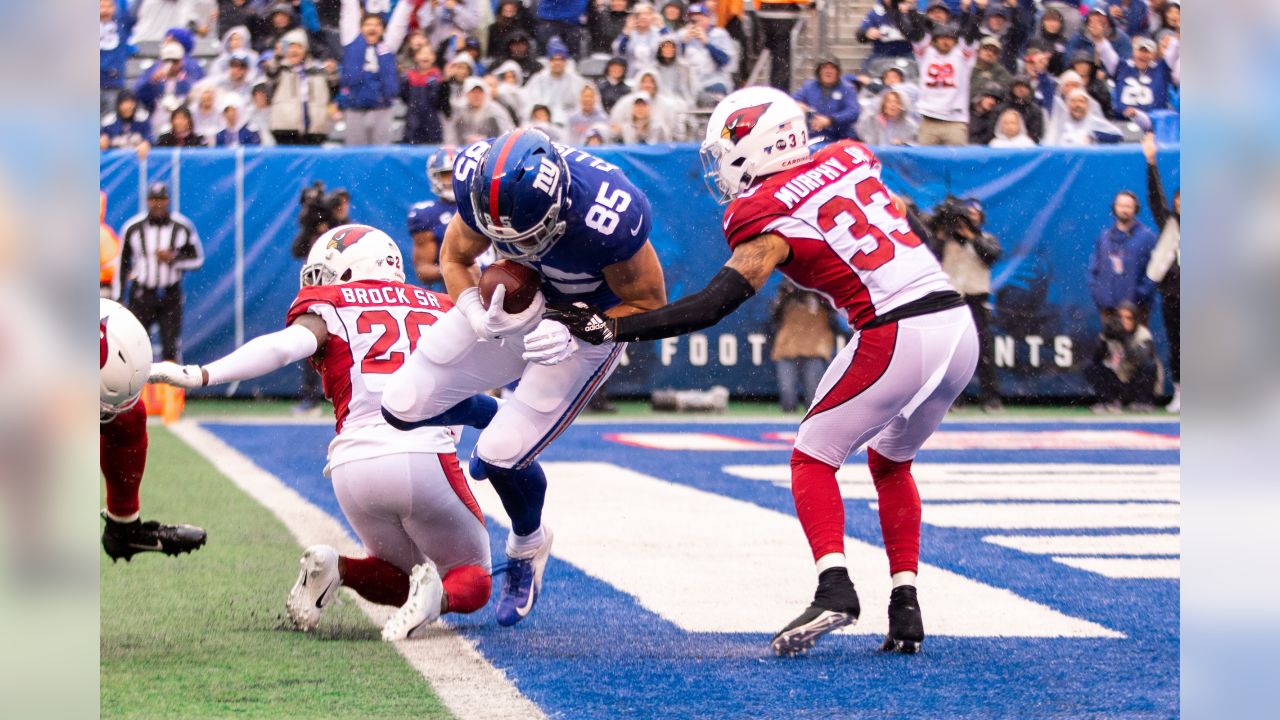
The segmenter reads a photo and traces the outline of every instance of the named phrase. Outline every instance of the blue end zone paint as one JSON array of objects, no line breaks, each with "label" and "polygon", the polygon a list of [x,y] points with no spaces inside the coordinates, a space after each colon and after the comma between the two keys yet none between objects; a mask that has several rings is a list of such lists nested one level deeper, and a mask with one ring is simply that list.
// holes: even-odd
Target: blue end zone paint
[{"label": "blue end zone paint", "polygon": [[[990,531],[924,527],[924,560],[1127,634],[1127,640],[930,638],[921,657],[882,656],[868,635],[827,638],[811,656],[791,662],[772,658],[765,635],[689,634],[637,605],[631,597],[559,560],[552,560],[538,612],[514,629],[498,628],[489,609],[450,620],[552,717],[581,718],[872,717],[1172,717],[1178,715],[1179,582],[1109,579],[981,541]],[[677,452],[637,449],[603,441],[603,434],[621,431],[706,432],[758,440],[763,432],[794,431],[794,424],[574,425],[542,455],[548,461],[604,461],[793,515],[788,489],[723,474],[724,464],[786,463],[786,452]],[[207,428],[330,513],[342,518],[328,480],[319,473],[332,430],[325,426],[205,424]],[[1177,451],[964,451],[922,452],[925,462],[1069,462],[1177,464]],[[989,425],[956,422],[947,430],[1136,430],[1178,436],[1176,423]],[[848,535],[880,545],[878,518],[865,501],[846,501]],[[751,586],[769,580],[752,576],[744,566],[741,585],[723,588],[726,603],[750,602]],[[929,594],[927,578],[922,578],[921,598],[927,625],[929,608],[947,601]],[[501,562],[505,531],[489,523],[496,562]],[[795,588],[797,611],[805,604],[813,588]],[[474,438],[470,433],[460,454],[465,457]]]}]

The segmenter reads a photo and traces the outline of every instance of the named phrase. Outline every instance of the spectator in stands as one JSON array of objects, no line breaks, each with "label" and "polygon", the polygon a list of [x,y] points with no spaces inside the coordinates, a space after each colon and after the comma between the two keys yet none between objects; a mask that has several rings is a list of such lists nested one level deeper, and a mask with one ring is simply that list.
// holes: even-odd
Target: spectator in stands
[{"label": "spectator in stands", "polygon": [[1028,42],[1024,55],[1023,72],[1027,75],[1034,99],[1046,113],[1052,108],[1057,89],[1054,75],[1050,75],[1048,70],[1053,54],[1042,42],[1034,39]]},{"label": "spectator in stands", "polygon": [[1001,112],[1008,110],[1016,110],[1022,117],[1022,126],[1033,143],[1039,143],[1044,134],[1045,114],[1042,108],[1035,100],[1029,77],[1025,75],[1019,75],[1014,77],[1011,83],[1008,99],[1001,108]]},{"label": "spectator in stands", "polygon": [[630,145],[645,145],[673,141],[673,134],[663,120],[655,118],[648,98],[642,94],[635,96],[629,103],[619,102],[619,108],[629,104],[630,108],[625,120],[619,124],[618,135],[620,142]]},{"label": "spectator in stands", "polygon": [[1107,11],[1113,23],[1131,37],[1149,34],[1149,18],[1148,7],[1144,0],[1107,0]]},{"label": "spectator in stands", "polygon": [[1011,73],[1017,71],[1017,62],[1022,49],[1030,36],[1034,18],[1034,7],[1027,3],[1020,4],[1019,0],[1003,0],[1004,5],[996,5],[997,0],[992,1],[986,12],[981,30],[984,37],[993,37],[1001,41],[999,63]]},{"label": "spectator in stands", "polygon": [[656,58],[650,67],[658,76],[659,82],[665,91],[678,98],[685,107],[694,107],[697,103],[698,94],[695,90],[690,63],[681,53],[677,41],[678,35],[673,34],[665,37],[660,41]]},{"label": "spectator in stands", "polygon": [[770,51],[769,85],[787,93],[791,92],[792,69],[791,64],[792,57],[791,33],[801,11],[808,8],[811,4],[810,0],[753,0],[757,11],[755,24],[759,29],[760,46]]},{"label": "spectator in stands", "polygon": [[650,64],[654,61],[661,38],[668,33],[659,16],[655,13],[651,4],[642,1],[635,4],[621,34],[613,42],[614,53],[626,59],[631,66],[638,67]]},{"label": "spectator in stands", "polygon": [[687,10],[688,24],[677,33],[681,43],[680,53],[691,69],[693,86],[696,93],[696,104],[703,106],[713,106],[734,89],[732,73],[738,64],[738,45],[725,29],[713,25],[709,9],[704,4],[694,3]]},{"label": "spectator in stands", "polygon": [[1114,197],[1112,207],[1114,223],[1100,233],[1088,262],[1087,279],[1092,297],[1103,321],[1112,318],[1122,303],[1131,303],[1138,309],[1140,321],[1148,317],[1156,286],[1146,275],[1157,240],[1153,232],[1138,219],[1139,201],[1133,192],[1124,189]]},{"label": "spectator in stands", "polygon": [[[240,27],[245,28],[250,35],[260,30],[263,23],[259,10],[260,0],[218,0],[218,27],[233,29]],[[223,50],[227,49],[226,35],[224,31],[223,40]],[[248,35],[245,39],[247,44],[252,39]]]},{"label": "spectator in stands", "polygon": [[346,121],[345,145],[391,144],[392,102],[399,96],[400,90],[394,52],[402,42],[408,26],[410,5],[401,2],[392,13],[389,27],[385,26],[381,16],[373,13],[362,13],[358,0],[343,0],[340,32],[343,54],[339,105],[343,108]]},{"label": "spectator in stands", "polygon": [[952,24],[937,25],[914,10],[904,17],[892,2],[886,9],[907,38],[913,43],[920,67],[920,85],[918,107],[921,117],[918,141],[921,145],[962,145],[968,142],[969,83],[976,56],[975,50],[980,33],[977,11],[965,14],[963,28],[958,29]]},{"label": "spectator in stands", "polygon": [[789,413],[808,407],[816,395],[817,389],[835,346],[837,320],[832,306],[826,299],[814,292],[802,289],[788,279],[783,280],[770,307],[770,324],[773,331],[771,358],[775,365],[781,410]]},{"label": "spectator in stands", "polygon": [[169,29],[177,27],[182,28],[197,24],[207,23],[207,16],[202,18],[199,12],[203,0],[139,0],[133,7],[135,22],[133,28],[132,42],[158,42],[163,38]]},{"label": "spectator in stands", "polygon": [[[397,54],[397,70],[402,75],[417,68],[416,58],[420,48],[430,46],[424,33],[420,30],[412,30],[406,36],[404,41]],[[434,52],[433,48],[433,57],[439,57]]]},{"label": "spectator in stands", "polygon": [[170,128],[159,136],[156,143],[156,147],[204,147],[208,145],[207,140],[195,132],[191,110],[185,105],[181,105],[172,111],[170,118]]},{"label": "spectator in stands", "polygon": [[524,32],[527,37],[531,37],[537,32],[534,17],[524,5],[518,0],[501,0],[497,6],[493,20],[486,30],[486,47],[491,56],[496,56],[500,50],[505,49],[512,34],[518,31]]},{"label": "spectator in stands", "polygon": [[281,39],[282,52],[264,62],[264,72],[273,85],[271,113],[269,129],[279,145],[319,145],[327,138],[330,128],[331,115],[336,110],[331,106],[329,77],[325,67],[309,58],[307,37],[302,30],[294,30]]},{"label": "spectator in stands", "polygon": [[969,132],[969,140],[971,144],[985,145],[991,142],[995,135],[997,119],[999,115],[999,108],[1004,101],[1006,94],[1003,86],[995,82],[987,82],[981,88],[971,110],[968,128]]},{"label": "spectator in stands", "polygon": [[523,87],[523,75],[519,65],[513,61],[507,60],[490,75],[486,77],[486,81],[491,81],[491,97],[506,108],[512,119],[516,121],[523,117],[523,110],[525,106]]},{"label": "spectator in stands", "polygon": [[1115,117],[1110,88],[1106,80],[1106,73],[1097,64],[1093,51],[1089,50],[1080,50],[1070,58],[1069,69],[1079,75],[1084,82],[1083,87],[1093,100],[1097,102],[1103,117],[1111,118]]},{"label": "spectator in stands", "polygon": [[1035,141],[1028,135],[1022,114],[1017,110],[1006,105],[999,108],[994,137],[987,145],[994,148],[1029,148],[1037,146]]},{"label": "spectator in stands", "polygon": [[171,28],[165,35],[162,41],[162,46],[172,43],[177,43],[182,47],[183,53],[182,64],[186,74],[193,82],[203,79],[205,75],[205,71],[198,60],[192,54],[195,47],[195,39],[191,31],[185,28]]},{"label": "spectator in stands", "polygon": [[1031,39],[1037,41],[1050,51],[1050,57],[1048,63],[1047,72],[1055,75],[1061,73],[1065,68],[1065,51],[1069,39],[1065,31],[1062,11],[1054,7],[1047,7],[1041,16],[1039,24]]},{"label": "spectator in stands", "polygon": [[122,148],[137,149],[143,158],[150,146],[151,128],[146,111],[140,108],[133,92],[125,88],[117,94],[115,100],[115,112],[104,118],[100,136],[100,146],[103,151],[109,148]]},{"label": "spectator in stands", "polygon": [[1171,0],[1163,5],[1159,13],[1160,21],[1159,25],[1161,30],[1169,30],[1180,36],[1181,25],[1180,4],[1179,0]]},{"label": "spectator in stands", "polygon": [[474,75],[474,66],[469,55],[463,54],[446,63],[444,68],[443,79],[444,92],[447,94],[450,108],[456,107],[465,101],[464,96],[464,82]]},{"label": "spectator in stands", "polygon": [[901,69],[894,67],[888,67],[882,74],[878,88],[868,88],[873,90],[871,97],[878,102],[878,95],[886,88],[891,88],[899,93],[909,115],[914,122],[918,123],[919,117],[915,108],[918,98],[919,84],[914,82],[908,82],[905,74]]},{"label": "spectator in stands", "polygon": [[259,83],[254,86],[250,94],[246,115],[246,124],[250,125],[259,131],[260,143],[264,146],[272,146],[276,145],[274,136],[268,131],[271,115],[271,98],[269,86],[265,83]]},{"label": "spectator in stands", "polygon": [[1147,133],[1142,140],[1142,147],[1147,166],[1147,183],[1150,208],[1160,233],[1146,268],[1146,279],[1156,284],[1161,300],[1162,316],[1169,344],[1170,368],[1174,391],[1166,410],[1176,413],[1180,411],[1180,191],[1174,190],[1172,209],[1165,196],[1157,162],[1157,148],[1154,135]]},{"label": "spectator in stands", "polygon": [[666,0],[661,6],[660,14],[662,23],[670,32],[674,33],[682,29],[686,25],[685,5],[679,0]]},{"label": "spectator in stands", "polygon": [[624,58],[616,56],[611,58],[606,65],[604,76],[597,81],[597,86],[600,91],[602,106],[605,112],[611,112],[617,101],[631,92],[632,88],[625,80],[628,69],[628,63]]},{"label": "spectator in stands", "polygon": [[231,96],[223,101],[223,111],[224,127],[215,135],[215,146],[222,147],[255,146],[261,144],[261,138],[255,127],[251,126],[241,118],[241,100],[235,96]]},{"label": "spectator in stands", "polygon": [[250,77],[250,61],[248,56],[242,52],[238,52],[229,59],[226,74],[217,77],[215,81],[219,92],[225,95],[233,95],[240,98],[242,105],[248,102],[254,85],[256,81]]},{"label": "spectator in stands", "polygon": [[[1153,110],[1167,109],[1170,105],[1169,96],[1171,87],[1179,82],[1178,74],[1171,66],[1169,59],[1157,57],[1155,41],[1146,37],[1138,37],[1133,44],[1133,58],[1118,65],[1115,75],[1115,105],[1117,114],[1132,120],[1137,112],[1148,113]],[[1173,42],[1174,56],[1171,60],[1176,67],[1177,61],[1178,44]]]},{"label": "spectator in stands", "polygon": [[741,87],[748,73],[746,48],[753,47],[746,35],[746,30],[743,18],[744,0],[704,0],[701,4],[706,8],[714,26],[724,29],[735,42],[737,50],[736,66],[729,69],[734,82],[734,89]]},{"label": "spectator in stands", "polygon": [[1117,307],[1115,316],[1104,320],[1097,348],[1090,364],[1085,369],[1085,376],[1100,401],[1091,408],[1097,413],[1119,413],[1124,405],[1137,412],[1147,412],[1152,409],[1155,382],[1158,375],[1158,367],[1153,338],[1149,330],[1141,321],[1133,303],[1123,302]]},{"label": "spectator in stands", "polygon": [[864,61],[863,68],[868,70],[875,61],[882,58],[912,58],[911,44],[896,25],[889,18],[884,9],[884,3],[890,1],[899,3],[901,13],[911,6],[909,0],[875,0],[855,34],[855,39],[862,44],[871,43],[871,52]]},{"label": "spectator in stands", "polygon": [[528,79],[523,88],[524,107],[530,108],[535,104],[542,104],[550,109],[553,122],[564,123],[577,107],[579,92],[585,80],[573,69],[569,67],[569,50],[558,37],[552,37],[548,45],[546,67]]},{"label": "spectator in stands", "polygon": [[486,83],[481,78],[469,77],[463,84],[463,98],[461,103],[453,108],[451,117],[445,124],[445,143],[457,146],[467,145],[481,139],[496,137],[513,128],[513,123],[505,110],[491,99]]},{"label": "spectator in stands", "polygon": [[437,145],[443,142],[444,130],[441,113],[448,103],[448,97],[443,87],[441,75],[435,65],[436,55],[431,46],[424,42],[419,48],[415,57],[416,67],[405,73],[400,84],[401,97],[406,106],[404,119],[405,125],[403,142],[407,144],[424,144]]},{"label": "spectator in stands", "polygon": [[630,101],[642,96],[647,100],[653,124],[664,128],[674,136],[680,135],[676,131],[681,116],[687,109],[679,98],[667,92],[661,85],[657,75],[652,69],[646,69],[638,73],[631,83],[635,90],[627,96],[618,101],[610,115],[612,124],[620,126],[631,120]]},{"label": "spectator in stands", "polygon": [[168,125],[170,112],[178,106],[184,103],[191,90],[192,82],[183,69],[181,63],[183,55],[181,46],[175,43],[167,43],[161,48],[159,60],[138,79],[135,92],[138,102],[149,114],[153,129],[158,129]]},{"label": "spectator in stands", "polygon": [[[588,46],[590,54],[611,54],[613,41],[622,34],[630,14],[627,0],[590,0],[587,13]],[[518,2],[518,0],[506,0],[506,2]]]},{"label": "spectator in stands", "polygon": [[299,24],[292,5],[287,2],[277,2],[264,11],[265,22],[260,23],[259,30],[253,32],[254,49],[265,56],[269,52],[273,52],[286,34],[298,28]]},{"label": "spectator in stands", "polygon": [[1112,57],[1126,58],[1131,55],[1131,42],[1127,34],[1116,28],[1106,10],[1096,7],[1089,11],[1084,24],[1068,44],[1064,54],[1068,59],[1081,50],[1094,50],[1109,74],[1114,72],[1116,62],[1107,60]]},{"label": "spectator in stands", "polygon": [[536,11],[536,37],[542,48],[549,48],[551,39],[558,37],[568,50],[570,57],[576,60],[580,54],[582,45],[581,28],[581,21],[587,10],[588,0],[539,0]]},{"label": "spectator in stands", "polygon": [[808,129],[811,137],[823,137],[829,140],[857,139],[856,125],[861,111],[857,98],[857,90],[842,79],[840,62],[834,58],[822,58],[816,65],[813,78],[807,81],[793,96],[806,112]]},{"label": "spectator in stands", "polygon": [[1001,40],[993,36],[986,36],[981,39],[975,64],[971,75],[970,86],[970,100],[976,100],[981,90],[989,84],[994,83],[1002,88],[1007,88],[1011,83],[1012,75],[1000,62],[1002,50]]},{"label": "spectator in stands", "polygon": [[1082,87],[1077,87],[1068,91],[1065,101],[1066,113],[1055,111],[1050,121],[1044,144],[1052,146],[1077,146],[1119,142],[1122,137],[1121,131],[1094,109],[1097,105]]},{"label": "spectator in stands", "polygon": [[542,104],[534,104],[530,110],[528,122],[524,126],[541,131],[554,142],[563,144],[566,140],[562,126],[552,121],[551,112],[547,106]]},{"label": "spectator in stands", "polygon": [[599,146],[606,144],[606,137],[608,132],[608,128],[604,126],[595,126],[587,131],[583,144],[588,147]]},{"label": "spectator in stands", "polygon": [[231,66],[233,59],[244,60],[246,66],[250,71],[247,80],[255,81],[257,77],[257,69],[260,58],[259,54],[252,49],[250,31],[244,26],[235,26],[223,34],[220,54],[210,63],[208,76],[220,81],[231,73]]},{"label": "spectator in stands", "polygon": [[508,36],[507,47],[505,54],[494,59],[499,63],[510,59],[518,64],[526,78],[531,76],[542,69],[543,64],[531,54],[531,37],[522,31],[518,30],[513,32]]},{"label": "spectator in stands", "polygon": [[596,86],[588,82],[584,82],[579,93],[577,110],[567,119],[568,140],[570,144],[577,145],[584,144],[588,132],[595,126],[608,124],[608,117],[601,108],[599,97],[599,91]]},{"label": "spectator in stands", "polygon": [[128,12],[113,0],[100,0],[100,113],[104,114],[115,105],[116,94],[125,88],[127,59],[137,51],[129,42],[130,29]]},{"label": "spectator in stands", "polygon": [[205,139],[206,145],[213,146],[215,138],[223,124],[222,109],[218,100],[218,92],[216,84],[210,78],[199,82],[193,88],[191,96],[195,101],[194,107],[190,107],[194,133]]},{"label": "spectator in stands", "polygon": [[876,112],[863,113],[857,124],[857,134],[859,139],[866,144],[875,146],[892,145],[906,145],[914,142],[918,132],[918,124],[909,116],[907,100],[899,90],[890,87],[882,91],[877,101]]}]

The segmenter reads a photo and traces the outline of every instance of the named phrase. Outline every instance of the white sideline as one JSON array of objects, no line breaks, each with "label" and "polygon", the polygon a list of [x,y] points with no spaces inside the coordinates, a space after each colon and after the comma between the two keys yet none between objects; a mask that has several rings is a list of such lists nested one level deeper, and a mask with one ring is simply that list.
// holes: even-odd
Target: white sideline
[{"label": "white sideline", "polygon": [[[520,693],[502,671],[492,666],[479,652],[473,643],[445,625],[436,625],[436,631],[426,638],[395,643],[396,649],[429,683],[451,713],[460,720],[502,720],[512,718],[546,718],[545,713]],[[302,547],[321,542],[330,544],[344,554],[363,555],[363,551],[336,519],[307,501],[292,489],[194,421],[185,420],[169,425],[170,430],[211,463],[245,493],[268,509],[285,525]],[[378,627],[390,617],[393,609],[370,603],[352,592],[345,591]],[[278,599],[283,604],[285,588]]]}]

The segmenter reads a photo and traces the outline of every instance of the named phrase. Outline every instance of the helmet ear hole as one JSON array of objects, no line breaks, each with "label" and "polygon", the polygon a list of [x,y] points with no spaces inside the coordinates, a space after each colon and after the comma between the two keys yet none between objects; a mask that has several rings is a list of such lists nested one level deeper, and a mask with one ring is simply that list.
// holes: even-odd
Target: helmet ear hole
[{"label": "helmet ear hole", "polygon": [[350,281],[352,277],[352,270],[349,268],[344,271],[340,277],[340,279],[344,282]]},{"label": "helmet ear hole", "polygon": [[731,164],[732,167],[740,167],[745,164],[747,158],[743,157],[739,157],[732,161]]}]

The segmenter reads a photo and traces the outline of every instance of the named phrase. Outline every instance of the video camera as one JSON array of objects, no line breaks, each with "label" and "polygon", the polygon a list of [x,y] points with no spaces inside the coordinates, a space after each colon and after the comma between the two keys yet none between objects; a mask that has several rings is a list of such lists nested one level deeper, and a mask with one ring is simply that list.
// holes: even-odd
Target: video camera
[{"label": "video camera", "polygon": [[963,240],[960,234],[961,228],[966,228],[972,234],[977,235],[980,231],[971,218],[968,205],[965,201],[957,197],[948,195],[935,209],[929,223],[931,231],[935,234],[958,240]]}]

